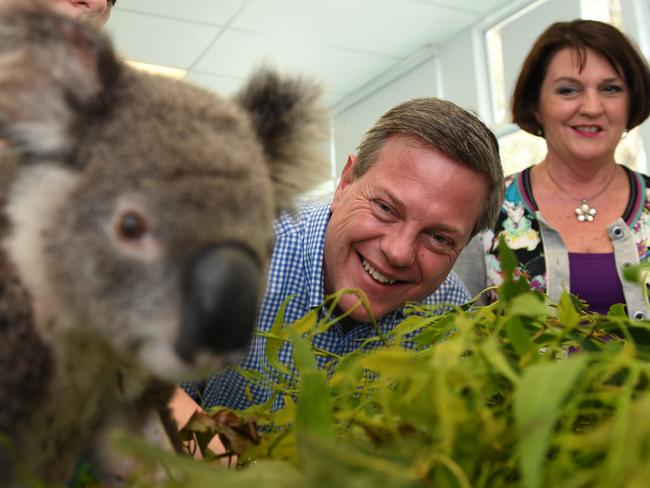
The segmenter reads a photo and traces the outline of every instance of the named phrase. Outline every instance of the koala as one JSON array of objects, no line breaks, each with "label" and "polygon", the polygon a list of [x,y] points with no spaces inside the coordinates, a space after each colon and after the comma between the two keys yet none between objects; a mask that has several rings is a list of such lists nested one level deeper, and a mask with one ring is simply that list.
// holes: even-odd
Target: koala
[{"label": "koala", "polygon": [[85,25],[53,13],[39,0],[4,1],[0,8],[0,294],[0,486],[24,486],[23,470],[50,485],[68,481],[81,454],[106,451],[106,432],[116,426],[143,433],[152,415],[165,406],[176,383],[206,375],[241,358],[251,339],[273,241],[272,223],[279,210],[290,206],[293,198],[317,182],[327,166],[319,157],[326,134],[326,114],[319,104],[319,85],[298,77],[285,77],[268,68],[260,69],[233,99],[226,99],[189,84],[138,72],[120,60],[106,37]]}]

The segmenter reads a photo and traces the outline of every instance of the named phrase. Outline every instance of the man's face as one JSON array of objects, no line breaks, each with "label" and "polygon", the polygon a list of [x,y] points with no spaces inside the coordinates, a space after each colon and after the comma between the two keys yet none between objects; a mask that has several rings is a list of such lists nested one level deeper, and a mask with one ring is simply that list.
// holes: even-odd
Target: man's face
[{"label": "man's face", "polygon": [[[488,196],[489,187],[488,178],[445,156],[415,137],[397,134],[386,140],[378,159],[361,177],[353,179],[353,167],[357,158],[350,156],[344,170],[332,204],[332,214],[326,233],[324,254],[325,292],[329,293],[346,288],[360,288],[367,294],[374,317],[379,318],[409,301],[421,300],[434,292],[445,279],[469,238]],[[346,295],[338,305],[345,312],[358,303],[355,295]],[[369,321],[369,316],[363,307],[359,306],[349,316],[361,322]]]},{"label": "man's face", "polygon": [[60,13],[82,20],[96,27],[102,27],[109,17],[112,6],[110,0],[54,0],[54,9]]}]

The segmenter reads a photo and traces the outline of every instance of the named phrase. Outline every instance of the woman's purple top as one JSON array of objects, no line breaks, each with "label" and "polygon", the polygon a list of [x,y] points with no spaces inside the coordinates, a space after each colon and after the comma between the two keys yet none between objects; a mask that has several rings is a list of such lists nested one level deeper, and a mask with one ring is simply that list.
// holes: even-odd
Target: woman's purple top
[{"label": "woman's purple top", "polygon": [[606,314],[611,305],[619,303],[625,303],[622,286],[618,277],[615,261],[614,253],[569,253],[570,279],[570,291],[589,304],[590,311]]}]

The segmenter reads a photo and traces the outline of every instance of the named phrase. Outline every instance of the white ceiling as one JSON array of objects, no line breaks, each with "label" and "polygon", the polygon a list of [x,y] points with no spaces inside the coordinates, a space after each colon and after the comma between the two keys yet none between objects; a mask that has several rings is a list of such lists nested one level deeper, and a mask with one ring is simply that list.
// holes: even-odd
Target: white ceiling
[{"label": "white ceiling", "polygon": [[107,27],[120,53],[132,60],[184,69],[188,71],[186,79],[226,95],[232,93],[255,67],[270,63],[287,72],[312,76],[323,83],[325,90],[325,104],[333,106],[419,51],[438,44],[514,1],[507,0],[118,0]]}]

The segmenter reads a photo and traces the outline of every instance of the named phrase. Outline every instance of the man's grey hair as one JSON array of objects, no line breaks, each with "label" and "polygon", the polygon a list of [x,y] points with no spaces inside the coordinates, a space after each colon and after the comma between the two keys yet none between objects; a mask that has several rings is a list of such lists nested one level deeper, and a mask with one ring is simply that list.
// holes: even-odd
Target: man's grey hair
[{"label": "man's grey hair", "polygon": [[497,139],[487,126],[475,115],[446,100],[430,97],[413,99],[395,106],[382,115],[378,121],[365,134],[358,148],[357,161],[354,168],[354,177],[358,178],[370,168],[380,155],[384,143],[391,135],[398,134],[415,136],[449,158],[459,163],[487,176],[490,186],[485,208],[477,220],[472,235],[495,226],[504,196],[504,180]]}]

